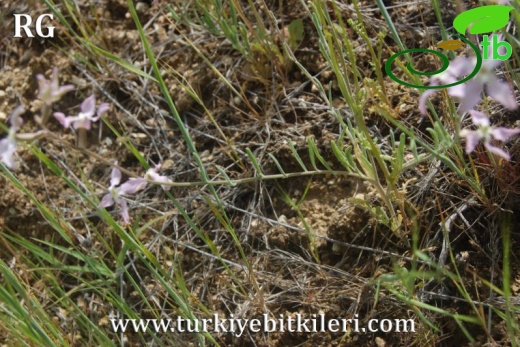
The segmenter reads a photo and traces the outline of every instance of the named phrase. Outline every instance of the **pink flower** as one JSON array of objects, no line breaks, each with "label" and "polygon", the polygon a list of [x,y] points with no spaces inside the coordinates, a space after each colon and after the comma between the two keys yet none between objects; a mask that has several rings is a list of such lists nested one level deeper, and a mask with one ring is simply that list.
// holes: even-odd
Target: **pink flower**
[{"label": "pink flower", "polygon": [[[465,95],[458,109],[459,113],[467,112],[474,108],[480,101],[482,92],[485,90],[490,97],[499,102],[505,107],[511,110],[515,110],[518,106],[514,95],[513,90],[509,84],[500,80],[495,74],[495,70],[502,62],[502,60],[492,60],[493,52],[493,45],[490,43],[488,50],[488,59],[484,59],[481,68],[475,77],[468,82],[465,88]],[[476,59],[472,57],[471,62],[473,67],[476,63]],[[499,35],[497,42],[503,41],[503,35]],[[502,50],[504,47],[499,48],[500,54],[505,54]]]},{"label": "pink flower", "polygon": [[[450,64],[446,70],[439,74],[432,77],[430,84],[431,86],[446,85],[457,82],[459,77],[469,73],[471,69],[468,70],[470,62],[466,57],[458,57],[449,63]],[[448,94],[453,97],[459,100],[465,97],[465,84],[459,84],[452,87],[447,88]],[[421,114],[426,115],[426,102],[429,96],[435,92],[440,90],[438,89],[427,89],[421,96],[419,100],[419,107]]]},{"label": "pink flower", "polygon": [[145,179],[161,183],[167,183],[160,186],[166,191],[170,189],[171,187],[172,186],[168,185],[173,183],[173,181],[168,178],[169,177],[163,175],[159,175],[158,172],[161,168],[161,164],[159,164],[155,166],[155,167],[148,170],[145,175]]},{"label": "pink flower", "polygon": [[58,81],[58,70],[55,66],[52,73],[51,79],[50,81],[46,80],[44,76],[40,74],[36,76],[39,86],[38,94],[38,98],[43,101],[46,105],[50,106],[54,102],[60,100],[63,95],[68,92],[74,90],[74,85],[66,85],[60,87]]},{"label": "pink flower", "polygon": [[476,131],[464,129],[460,132],[460,136],[466,138],[466,153],[470,153],[474,151],[478,143],[483,140],[485,148],[491,152],[509,161],[510,159],[510,155],[502,149],[492,145],[490,140],[494,139],[500,141],[505,141],[509,138],[520,133],[520,129],[511,129],[503,127],[497,127],[495,128],[490,126],[490,122],[488,117],[485,113],[473,110],[468,112],[470,113],[473,123],[479,127]]},{"label": "pink flower", "polygon": [[[146,187],[147,183],[146,179],[142,178],[131,178],[124,183],[117,187],[120,183],[122,176],[121,171],[114,166],[111,173],[110,187],[108,189],[109,193],[104,195],[98,207],[103,208],[109,207],[115,204],[120,208],[120,214],[126,224],[130,223],[130,219],[126,200],[121,196],[126,195],[133,195]],[[117,161],[115,163],[117,166]]]},{"label": "pink flower", "polygon": [[[478,73],[468,82],[448,88],[448,94],[460,102],[458,109],[460,114],[470,111],[480,102],[484,89],[489,96],[499,102],[508,109],[513,110],[518,107],[512,88],[509,84],[501,81],[495,74],[495,70],[502,62],[502,60],[492,60],[493,52],[493,45],[489,43],[487,55],[488,59],[484,59],[481,67]],[[433,76],[431,85],[440,85],[437,80],[445,84],[449,84],[455,82],[459,78],[470,73],[474,68],[476,64],[476,57],[469,59],[460,57],[453,60],[447,70],[440,74]],[[426,116],[426,99],[437,90],[429,89],[420,97],[419,108],[422,114]],[[505,47],[499,47],[499,53],[503,56]],[[497,40],[499,42],[503,41],[503,35],[500,35]]]},{"label": "pink flower", "polygon": [[72,124],[75,129],[84,128],[82,129],[90,130],[91,122],[96,122],[109,108],[111,106],[107,103],[102,103],[98,108],[96,114],[96,104],[95,95],[91,95],[91,96],[84,100],[81,105],[81,111],[78,116],[74,117],[66,117],[64,113],[58,112],[54,112],[54,116],[66,129]]}]

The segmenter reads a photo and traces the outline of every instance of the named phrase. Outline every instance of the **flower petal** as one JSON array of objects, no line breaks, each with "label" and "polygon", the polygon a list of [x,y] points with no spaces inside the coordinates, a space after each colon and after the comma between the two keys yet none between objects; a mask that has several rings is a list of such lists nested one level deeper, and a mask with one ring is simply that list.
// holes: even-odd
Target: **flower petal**
[{"label": "flower petal", "polygon": [[104,195],[99,205],[97,206],[100,208],[104,208],[112,206],[114,203],[114,201],[111,194],[109,193]]},{"label": "flower petal", "polygon": [[76,87],[72,84],[68,84],[70,85],[66,85],[59,87],[55,94],[55,100],[53,101],[58,101],[60,98],[61,100],[62,95],[70,91],[73,91],[75,88]]},{"label": "flower petal", "polygon": [[52,102],[51,97],[51,93],[50,82],[46,80],[44,76],[42,74],[38,74],[36,77],[38,84],[38,92],[37,97],[45,103],[45,104],[50,105]]},{"label": "flower petal", "polygon": [[81,107],[81,113],[83,113],[87,118],[91,118],[95,113],[95,95],[93,94],[82,102]]},{"label": "flower petal", "polygon": [[71,123],[71,118],[73,117],[66,117],[64,113],[59,112],[55,112],[54,114],[53,112],[54,117],[58,120],[63,127],[66,128],[70,127]]},{"label": "flower petal", "polygon": [[145,188],[148,182],[143,178],[130,178],[129,180],[122,184],[119,188],[119,195],[132,195]]},{"label": "flower petal", "polygon": [[505,107],[511,110],[517,109],[518,105],[512,89],[509,84],[501,81],[495,76],[489,78],[488,84],[486,87],[486,91],[488,95],[499,102]]},{"label": "flower petal", "polygon": [[466,85],[464,84],[459,84],[448,88],[448,94],[453,97],[457,99],[458,101],[463,100],[466,94]]},{"label": "flower petal", "polygon": [[103,103],[98,107],[97,112],[97,116],[96,120],[100,118],[103,114],[109,110],[110,106],[110,104],[108,103]]},{"label": "flower petal", "polygon": [[465,88],[465,94],[461,101],[460,106],[459,104],[458,112],[461,114],[469,111],[475,107],[481,99],[481,93],[483,89],[483,84],[481,80],[477,78],[475,78],[468,82]]},{"label": "flower petal", "polygon": [[[460,77],[468,74],[473,70],[475,65],[475,61],[472,60],[465,57],[458,57],[456,58],[450,62],[448,69],[446,71],[452,76],[456,77]],[[449,83],[453,83],[455,81],[453,81]]]},{"label": "flower petal", "polygon": [[145,178],[151,180],[155,182],[165,183],[169,183],[161,185],[162,189],[166,191],[170,189],[172,187],[168,184],[170,184],[174,182],[168,178],[169,177],[163,175],[159,175],[156,171],[160,168],[160,164],[153,169],[149,169],[145,175]]},{"label": "flower petal", "polygon": [[466,129],[464,129],[460,132],[460,136],[466,138],[466,153],[468,154],[474,151],[477,145],[481,138],[480,134],[478,131],[474,131]]},{"label": "flower petal", "polygon": [[39,85],[38,92],[38,98],[43,101],[46,105],[50,105],[54,102],[59,101],[64,94],[75,89],[75,86],[71,84],[59,87],[58,75],[59,71],[55,66],[52,71],[50,81],[46,80],[44,76],[39,73],[36,77]]},{"label": "flower petal", "polygon": [[[122,177],[122,173],[121,172],[118,168],[114,167],[113,166],[111,173],[111,178],[110,183],[112,187],[117,186],[120,182]],[[118,162],[116,160],[115,164],[116,166]]]},{"label": "flower petal", "polygon": [[430,90],[426,90],[421,96],[419,100],[419,109],[421,113],[423,116],[427,115],[426,104],[427,101],[430,95],[431,95],[437,91],[436,89],[428,89]]},{"label": "flower petal", "polygon": [[14,157],[14,153],[16,152],[17,146],[17,142],[9,138],[5,138],[5,139],[0,140],[0,161],[4,163],[7,167],[14,170],[17,166],[17,164]]},{"label": "flower petal", "polygon": [[474,110],[470,110],[469,113],[470,113],[473,124],[479,126],[484,126],[486,127],[490,125],[490,122],[488,117],[485,113],[478,111]]},{"label": "flower petal", "polygon": [[120,200],[119,204],[120,208],[120,214],[126,224],[128,224],[130,223],[130,219],[126,200]]},{"label": "flower petal", "polygon": [[488,143],[484,143],[484,146],[491,152],[503,158],[508,161],[510,160],[510,156],[508,153],[501,149]]},{"label": "flower petal", "polygon": [[520,129],[516,128],[517,129],[513,129],[502,127],[496,127],[498,128],[493,128],[491,131],[491,135],[497,140],[501,141],[505,141],[509,138],[518,134],[520,134]]},{"label": "flower petal", "polygon": [[23,124],[23,120],[20,116],[25,112],[25,108],[24,105],[18,105],[12,112],[10,116],[10,121],[11,127],[15,132],[19,130]]}]

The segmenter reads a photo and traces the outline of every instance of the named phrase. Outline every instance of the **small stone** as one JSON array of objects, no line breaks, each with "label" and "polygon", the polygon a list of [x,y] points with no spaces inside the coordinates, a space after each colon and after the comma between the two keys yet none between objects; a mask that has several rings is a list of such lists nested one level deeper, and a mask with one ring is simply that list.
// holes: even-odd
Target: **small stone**
[{"label": "small stone", "polygon": [[137,2],[135,8],[138,13],[144,13],[144,11],[148,10],[149,7],[148,4],[147,4],[143,2]]},{"label": "small stone", "polygon": [[365,194],[361,193],[357,193],[354,197],[355,199],[364,200],[365,200]]},{"label": "small stone", "polygon": [[165,160],[162,164],[161,168],[164,170],[166,170],[172,167],[173,165],[173,160],[169,159]]},{"label": "small stone", "polygon": [[147,137],[147,135],[143,133],[132,133],[131,136],[137,139],[143,139]]}]

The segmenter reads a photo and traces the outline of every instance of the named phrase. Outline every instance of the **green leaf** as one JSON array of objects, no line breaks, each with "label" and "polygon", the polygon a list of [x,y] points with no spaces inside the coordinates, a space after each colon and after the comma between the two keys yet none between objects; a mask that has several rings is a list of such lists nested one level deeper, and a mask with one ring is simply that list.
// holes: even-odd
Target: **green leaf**
[{"label": "green leaf", "polygon": [[229,185],[233,187],[236,186],[236,182],[235,184],[230,178],[225,171],[225,170],[222,166],[218,165],[215,165],[216,168],[224,179],[228,182]]},{"label": "green leaf", "polygon": [[126,69],[142,77],[150,80],[154,82],[159,82],[154,77],[143,71],[139,68],[135,66],[131,63],[121,58],[116,55],[97,46],[88,41],[84,41],[86,45],[92,48],[93,50],[102,55]]},{"label": "green leaf", "polygon": [[307,172],[308,171],[297,151],[294,146],[294,144],[292,140],[289,140],[288,144],[293,156],[305,172]]},{"label": "green leaf", "polygon": [[248,148],[246,148],[246,152],[249,157],[251,160],[251,162],[255,169],[258,177],[263,177],[264,175],[262,172],[262,171],[259,164],[251,150]]},{"label": "green leaf", "polygon": [[288,27],[289,35],[289,44],[291,48],[291,49],[295,50],[300,44],[303,38],[304,31],[303,24],[303,20],[301,19],[295,19],[290,23]]},{"label": "green leaf", "polygon": [[270,153],[267,153],[267,154],[273,161],[277,167],[279,171],[286,179],[287,175],[276,158]]},{"label": "green leaf", "polygon": [[[328,164],[325,159],[321,156],[314,140],[309,137],[308,140],[309,153],[311,150],[316,157],[327,170],[332,171],[333,171],[331,167]],[[314,168],[317,170],[318,170],[316,167]]]},{"label": "green leaf", "polygon": [[465,36],[467,28],[471,25],[470,34],[479,34],[488,33],[503,28],[509,22],[509,13],[514,7],[499,5],[489,5],[472,9],[459,14],[454,20],[453,25],[457,31]]}]

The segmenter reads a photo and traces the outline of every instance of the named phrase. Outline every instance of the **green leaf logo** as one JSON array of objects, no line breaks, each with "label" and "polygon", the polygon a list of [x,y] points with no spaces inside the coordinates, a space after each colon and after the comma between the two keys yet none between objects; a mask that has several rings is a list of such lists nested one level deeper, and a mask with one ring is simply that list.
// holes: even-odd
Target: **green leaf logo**
[{"label": "green leaf logo", "polygon": [[509,22],[509,12],[514,8],[510,6],[498,5],[489,5],[472,9],[459,14],[454,20],[453,25],[458,32],[464,35],[466,34],[466,29],[471,25],[470,34],[479,34],[488,33],[503,28]]}]

